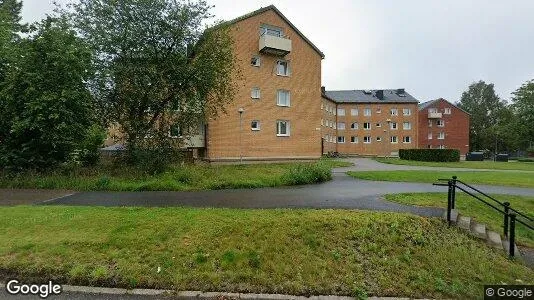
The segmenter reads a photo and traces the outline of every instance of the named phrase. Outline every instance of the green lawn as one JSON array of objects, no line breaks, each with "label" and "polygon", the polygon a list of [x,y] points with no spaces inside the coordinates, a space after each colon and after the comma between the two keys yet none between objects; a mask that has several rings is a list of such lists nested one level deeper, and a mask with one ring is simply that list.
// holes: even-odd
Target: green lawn
[{"label": "green lawn", "polygon": [[490,248],[474,238],[459,232],[457,228],[449,228],[440,220],[405,214],[336,210],[251,210],[172,208],[119,208],[40,206],[0,207],[0,277],[19,278],[26,282],[52,280],[67,284],[127,287],[159,288],[187,290],[277,293],[304,295],[322,294],[448,298],[481,298],[484,284],[514,283],[521,279],[525,284],[534,283],[534,272],[521,264],[508,260],[504,253]]},{"label": "green lawn", "polygon": [[534,174],[530,174],[521,172],[480,171],[451,171],[407,170],[405,171],[370,171],[346,172],[350,176],[361,179],[379,181],[417,182],[429,183],[436,182],[438,178],[450,178],[455,175],[461,180],[469,184],[479,184],[505,186],[526,187],[534,187]]},{"label": "green lawn", "polygon": [[[475,199],[462,193],[457,193],[456,208],[464,215],[473,217],[478,221],[486,224],[494,231],[503,234],[503,216],[490,207]],[[421,206],[442,207],[447,208],[447,193],[407,193],[405,194],[396,194],[386,195],[386,200],[403,204]],[[534,218],[534,196],[530,197],[503,195],[491,195],[501,202],[509,202],[513,208],[518,210],[529,216]],[[528,229],[521,224],[517,224],[516,233],[518,244],[534,247],[534,231]]]},{"label": "green lawn", "polygon": [[406,160],[402,160],[398,158],[374,158],[376,161],[384,163],[399,165],[424,166],[433,167],[467,168],[478,169],[512,170],[534,171],[534,163],[512,161],[508,162],[478,161],[471,161],[449,162],[427,162]]},{"label": "green lawn", "polygon": [[30,173],[0,176],[0,188],[21,188],[60,189],[89,191],[95,190],[108,191],[139,191],[148,190],[155,191],[159,190],[176,191],[204,190],[234,188],[252,188],[304,184],[321,182],[331,179],[330,169],[334,167],[351,165],[349,163],[331,159],[323,159],[315,163],[248,164],[244,165],[174,165],[166,172],[156,175],[148,175],[133,167],[121,166],[109,164],[91,168],[81,168],[73,170],[59,170],[47,173]]}]

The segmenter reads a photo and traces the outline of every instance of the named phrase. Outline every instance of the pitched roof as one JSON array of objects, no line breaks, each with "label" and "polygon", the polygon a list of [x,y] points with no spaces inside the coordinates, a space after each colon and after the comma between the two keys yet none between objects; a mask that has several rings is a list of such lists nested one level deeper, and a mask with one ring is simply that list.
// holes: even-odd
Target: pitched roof
[{"label": "pitched roof", "polygon": [[[386,90],[346,90],[330,91],[326,91],[326,96],[332,99],[338,103],[418,103],[419,101],[409,94],[403,89],[384,89]],[[383,95],[382,99],[379,98],[380,91],[382,91]]]},{"label": "pitched roof", "polygon": [[269,5],[269,6],[261,8],[257,10],[244,15],[229,21],[222,23],[226,25],[233,24],[257,15],[267,11],[272,10],[280,16],[298,35],[304,40],[324,59],[325,57],[324,53],[321,51],[307,38],[284,16],[274,5]]},{"label": "pitched roof", "polygon": [[440,101],[444,101],[455,107],[460,110],[469,115],[470,115],[470,113],[461,108],[445,99],[441,98],[437,99],[424,102],[418,105],[418,107],[420,111],[425,109],[435,104]]}]

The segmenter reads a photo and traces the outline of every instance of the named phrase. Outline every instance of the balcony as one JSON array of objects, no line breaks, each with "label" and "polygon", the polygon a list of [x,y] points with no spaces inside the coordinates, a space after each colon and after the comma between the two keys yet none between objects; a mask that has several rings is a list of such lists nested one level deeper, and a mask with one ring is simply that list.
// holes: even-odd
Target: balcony
[{"label": "balcony", "polygon": [[428,112],[428,118],[431,119],[438,119],[442,118],[442,113],[438,112]]},{"label": "balcony", "polygon": [[292,49],[292,44],[290,39],[283,37],[276,36],[267,34],[260,35],[259,44],[259,49],[260,53],[270,54],[278,56],[284,56],[290,53]]}]

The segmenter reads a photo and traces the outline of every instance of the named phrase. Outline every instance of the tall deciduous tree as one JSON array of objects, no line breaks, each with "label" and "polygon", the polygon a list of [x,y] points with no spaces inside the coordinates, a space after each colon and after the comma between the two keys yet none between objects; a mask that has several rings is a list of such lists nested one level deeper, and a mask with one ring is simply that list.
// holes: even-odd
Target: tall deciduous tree
[{"label": "tall deciduous tree", "polygon": [[235,64],[231,36],[227,27],[219,26],[213,30],[204,30],[203,23],[211,17],[209,11],[211,7],[202,1],[158,0],[82,0],[70,7],[68,14],[79,33],[95,51],[97,75],[91,86],[93,94],[98,98],[105,121],[116,122],[124,135],[127,149],[131,151],[146,147],[147,141],[155,142],[160,149],[170,145],[169,131],[176,122],[184,129],[196,126],[207,118],[216,116],[234,96],[236,87],[233,76]]},{"label": "tall deciduous tree", "polygon": [[518,134],[518,136],[520,147],[524,149],[533,145],[534,145],[534,80],[530,80],[525,83],[513,93],[512,103],[512,108],[515,115],[515,120],[517,124],[515,130]]},{"label": "tall deciduous tree", "polygon": [[15,44],[19,41],[20,38],[19,33],[25,29],[25,25],[21,24],[21,14],[22,2],[15,0],[0,0],[0,84],[3,80],[10,60],[15,56],[16,48]]},{"label": "tall deciduous tree", "polygon": [[65,161],[75,148],[79,147],[92,123],[92,98],[84,83],[91,77],[91,51],[63,21],[50,18],[36,25],[30,36],[22,40],[18,46],[20,54],[13,62],[13,66],[9,68],[0,95],[0,100],[3,104],[3,108],[0,112],[0,119],[4,120],[0,127],[0,166],[18,168],[47,168]]},{"label": "tall deciduous tree", "polygon": [[471,114],[470,150],[495,149],[495,141],[499,139],[498,129],[507,122],[505,107],[506,109],[506,102],[503,101],[496,95],[493,84],[488,84],[483,81],[473,83],[469,86],[468,90],[464,92],[458,105],[463,109]]}]

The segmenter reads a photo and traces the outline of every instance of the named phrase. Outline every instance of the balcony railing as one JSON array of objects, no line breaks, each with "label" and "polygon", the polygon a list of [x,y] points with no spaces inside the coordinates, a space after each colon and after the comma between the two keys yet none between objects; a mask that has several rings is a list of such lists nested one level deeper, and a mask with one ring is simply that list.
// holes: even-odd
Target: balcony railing
[{"label": "balcony railing", "polygon": [[428,114],[428,118],[431,119],[438,119],[442,118],[442,113],[438,112],[429,112]]},{"label": "balcony railing", "polygon": [[259,41],[259,51],[262,53],[266,53],[275,55],[280,56],[284,56],[290,53],[292,49],[292,44],[291,40],[285,37],[281,37],[267,34],[261,34]]}]

